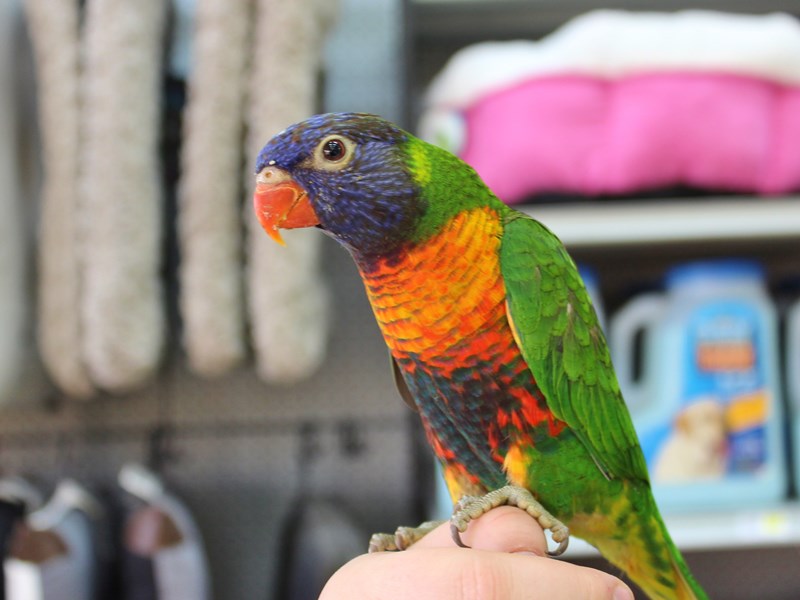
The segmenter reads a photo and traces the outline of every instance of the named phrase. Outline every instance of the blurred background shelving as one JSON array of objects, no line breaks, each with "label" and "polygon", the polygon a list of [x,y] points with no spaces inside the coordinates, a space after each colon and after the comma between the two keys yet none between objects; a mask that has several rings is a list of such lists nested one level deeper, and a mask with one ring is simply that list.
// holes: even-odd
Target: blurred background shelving
[{"label": "blurred background shelving", "polygon": [[700,0],[693,2],[674,0],[652,0],[645,3],[635,0],[613,0],[601,3],[590,0],[409,0],[409,12],[415,23],[412,35],[419,38],[428,38],[439,43],[444,40],[458,38],[474,40],[478,37],[486,39],[525,36],[548,33],[572,18],[588,11],[599,8],[630,10],[670,11],[688,8],[718,10],[747,14],[760,14],[772,12],[783,12],[792,13],[798,10],[797,4],[791,0],[768,0],[761,2],[750,0]]},{"label": "blurred background shelving", "polygon": [[800,197],[776,198],[704,198],[700,199],[672,198],[653,201],[600,202],[559,205],[524,205],[523,211],[547,224],[569,248],[607,247],[704,242],[768,241],[777,243],[800,239]]}]

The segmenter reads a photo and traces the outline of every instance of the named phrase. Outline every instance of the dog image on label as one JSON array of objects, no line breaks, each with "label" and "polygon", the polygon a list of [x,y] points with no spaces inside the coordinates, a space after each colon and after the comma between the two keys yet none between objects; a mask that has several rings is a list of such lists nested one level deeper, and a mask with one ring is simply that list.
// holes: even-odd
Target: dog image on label
[{"label": "dog image on label", "polygon": [[714,397],[702,397],[688,405],[676,416],[673,430],[662,446],[657,456],[653,470],[653,480],[660,482],[687,482],[702,479],[714,479],[723,477],[726,471],[727,437],[726,412],[723,403]]}]

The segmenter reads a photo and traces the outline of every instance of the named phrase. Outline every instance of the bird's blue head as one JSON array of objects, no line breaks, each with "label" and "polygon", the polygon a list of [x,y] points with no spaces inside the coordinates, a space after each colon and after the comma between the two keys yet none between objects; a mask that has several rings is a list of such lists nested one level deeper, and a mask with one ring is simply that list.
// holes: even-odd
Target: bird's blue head
[{"label": "bird's blue head", "polygon": [[256,167],[257,181],[254,203],[257,216],[267,233],[277,241],[281,241],[278,229],[317,226],[339,241],[355,255],[367,258],[391,253],[406,240],[424,211],[424,204],[408,166],[408,157],[405,148],[410,136],[389,122],[372,115],[352,113],[331,113],[318,115],[291,126],[270,140],[258,155]]}]

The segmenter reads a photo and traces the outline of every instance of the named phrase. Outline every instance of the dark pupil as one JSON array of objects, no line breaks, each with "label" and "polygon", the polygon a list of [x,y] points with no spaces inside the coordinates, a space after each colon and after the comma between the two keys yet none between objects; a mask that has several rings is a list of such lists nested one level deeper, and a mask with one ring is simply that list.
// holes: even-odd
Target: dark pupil
[{"label": "dark pupil", "polygon": [[339,160],[344,156],[345,152],[344,146],[340,140],[330,140],[323,145],[323,154],[326,159],[333,161]]}]

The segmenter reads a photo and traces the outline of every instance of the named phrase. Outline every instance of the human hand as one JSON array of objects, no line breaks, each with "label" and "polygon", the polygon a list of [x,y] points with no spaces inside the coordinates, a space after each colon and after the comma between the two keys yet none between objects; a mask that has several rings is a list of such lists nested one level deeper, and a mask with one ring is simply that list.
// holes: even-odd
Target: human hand
[{"label": "human hand", "polygon": [[325,586],[319,600],[381,599],[408,600],[634,600],[629,588],[617,578],[603,572],[546,557],[547,544],[543,531],[536,521],[518,508],[499,506],[471,523],[461,538],[471,549],[458,548],[452,540],[448,523],[440,526],[406,551],[369,554],[357,557],[338,570]]}]

